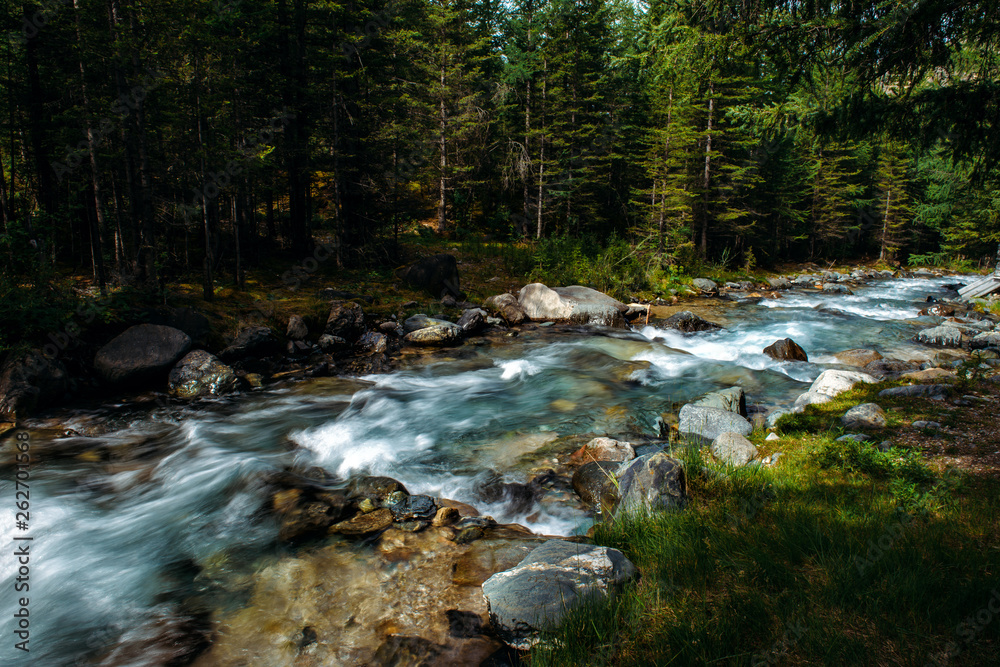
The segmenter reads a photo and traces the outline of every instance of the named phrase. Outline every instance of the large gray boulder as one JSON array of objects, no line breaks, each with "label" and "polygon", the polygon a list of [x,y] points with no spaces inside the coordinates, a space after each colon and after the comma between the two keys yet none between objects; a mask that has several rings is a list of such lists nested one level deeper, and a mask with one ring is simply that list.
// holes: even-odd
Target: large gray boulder
[{"label": "large gray boulder", "polygon": [[680,409],[678,429],[680,433],[709,441],[713,441],[720,433],[731,432],[748,435],[752,432],[752,425],[748,420],[736,413],[721,409],[686,404]]},{"label": "large gray boulder", "polygon": [[782,276],[774,278],[770,277],[766,279],[771,289],[780,290],[790,289],[793,285],[786,277]]},{"label": "large gray boulder", "polygon": [[396,271],[396,276],[413,286],[426,291],[438,300],[449,294],[458,299],[463,299],[464,295],[461,291],[456,259],[453,255],[442,253],[421,260],[411,265]]},{"label": "large gray boulder", "polygon": [[492,627],[502,641],[519,650],[528,650],[543,640],[542,633],[545,629],[557,625],[569,611],[591,597],[605,597],[614,594],[614,587],[635,576],[637,569],[620,551],[605,547],[573,543],[562,540],[550,540],[533,550],[514,568],[495,574],[483,583],[482,589]]},{"label": "large gray boulder", "polygon": [[718,285],[713,280],[702,278],[697,278],[692,280],[692,286],[703,293],[718,293]]},{"label": "large gray boulder", "polygon": [[24,418],[37,409],[46,407],[55,403],[65,395],[69,387],[67,370],[58,359],[48,357],[36,351],[10,356],[0,369],[0,414],[12,419]]},{"label": "large gray boulder", "polygon": [[877,379],[872,376],[862,372],[831,369],[822,372],[810,387],[809,392],[834,397],[850,389],[859,382],[868,383],[876,383]]},{"label": "large gray boulder", "polygon": [[758,456],[758,449],[746,438],[738,433],[726,432],[716,437],[711,446],[711,453],[718,461],[734,466],[742,466],[747,464]]},{"label": "large gray boulder", "polygon": [[793,407],[794,412],[801,412],[807,405],[826,403],[839,394],[849,390],[858,382],[873,383],[879,381],[874,377],[863,372],[830,369],[820,374],[807,391],[800,395],[796,400]]},{"label": "large gray boulder", "polygon": [[688,499],[683,464],[662,452],[647,454],[632,461],[621,464],[616,474],[621,500],[615,512],[616,520],[629,513],[681,509],[686,505]]},{"label": "large gray boulder", "polygon": [[962,331],[956,327],[945,325],[935,327],[922,330],[918,333],[916,338],[919,342],[940,347],[957,348],[961,346],[962,340]]},{"label": "large gray boulder", "polygon": [[583,324],[592,324],[625,328],[625,315],[628,310],[628,306],[609,296],[591,288],[580,286],[559,287],[552,289],[540,283],[527,284],[519,291],[518,302],[529,319],[536,320],[560,320]]},{"label": "large gray boulder", "polygon": [[161,325],[142,324],[131,327],[101,348],[95,356],[94,365],[97,372],[105,381],[115,384],[133,384],[165,376],[169,370],[191,347],[191,338],[178,329]]},{"label": "large gray boulder", "polygon": [[695,406],[716,408],[735,413],[745,418],[748,416],[746,405],[745,393],[742,387],[736,386],[727,389],[711,392],[701,398],[691,403]]},{"label": "large gray boulder", "polygon": [[724,328],[719,325],[702,318],[689,311],[681,311],[665,319],[662,325],[687,333],[718,330]]},{"label": "large gray boulder", "polygon": [[848,429],[866,428],[876,429],[885,427],[887,423],[885,411],[877,404],[873,403],[868,403],[855,406],[848,410],[841,418],[841,423]]},{"label": "large gray boulder", "polygon": [[170,372],[168,378],[169,391],[174,396],[185,399],[192,399],[200,397],[221,395],[233,391],[237,385],[237,379],[232,369],[213,355],[203,350],[193,350],[181,359]]},{"label": "large gray boulder", "polygon": [[508,293],[488,297],[484,303],[484,307],[489,311],[499,316],[510,325],[515,326],[523,323],[527,316],[516,297]]}]

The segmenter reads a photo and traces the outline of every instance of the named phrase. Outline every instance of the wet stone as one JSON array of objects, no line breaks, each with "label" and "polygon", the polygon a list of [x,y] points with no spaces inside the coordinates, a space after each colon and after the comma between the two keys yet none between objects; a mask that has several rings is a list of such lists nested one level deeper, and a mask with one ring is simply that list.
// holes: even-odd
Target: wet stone
[{"label": "wet stone", "polygon": [[360,535],[374,533],[389,528],[393,523],[393,516],[390,510],[384,508],[365,514],[359,514],[348,520],[330,526],[329,532],[347,535]]},{"label": "wet stone", "polygon": [[437,511],[437,505],[432,497],[424,495],[412,495],[406,497],[401,501],[390,506],[389,508],[392,512],[394,517],[397,522],[404,522],[414,520],[429,521],[433,519]]}]

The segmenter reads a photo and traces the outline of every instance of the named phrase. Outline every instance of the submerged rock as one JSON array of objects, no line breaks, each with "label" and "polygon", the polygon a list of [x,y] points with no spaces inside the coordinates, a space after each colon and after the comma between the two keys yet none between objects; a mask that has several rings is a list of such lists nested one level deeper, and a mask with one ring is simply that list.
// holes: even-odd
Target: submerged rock
[{"label": "submerged rock", "polygon": [[192,399],[200,397],[221,395],[236,390],[237,378],[232,368],[224,364],[213,355],[203,350],[194,350],[181,359],[170,372],[168,378],[169,393],[179,398]]},{"label": "submerged rock", "polygon": [[105,345],[98,351],[94,361],[95,369],[105,381],[116,384],[132,384],[165,376],[170,368],[190,350],[191,338],[178,329],[160,325],[142,324],[131,327]]},{"label": "submerged rock", "polygon": [[637,569],[621,552],[606,547],[578,544],[560,540],[550,540],[531,552],[514,568],[494,575],[483,583],[483,594],[494,631],[507,644],[520,650],[527,650],[542,641],[541,632],[560,621],[566,613],[590,597],[613,595],[615,585],[620,584],[635,576]]},{"label": "submerged rock", "polygon": [[689,311],[681,311],[669,317],[663,322],[664,326],[678,330],[687,333],[718,330],[724,328],[719,325],[708,321],[700,317]]},{"label": "submerged rock", "polygon": [[386,508],[381,508],[371,512],[358,514],[350,519],[329,526],[329,533],[333,534],[354,535],[362,535],[374,533],[387,529],[394,523],[394,517],[392,511]]}]

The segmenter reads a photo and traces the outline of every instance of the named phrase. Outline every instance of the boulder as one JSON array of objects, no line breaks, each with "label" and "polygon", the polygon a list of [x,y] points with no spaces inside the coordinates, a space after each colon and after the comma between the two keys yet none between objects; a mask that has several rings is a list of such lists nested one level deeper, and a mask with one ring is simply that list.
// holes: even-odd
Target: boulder
[{"label": "boulder", "polygon": [[837,283],[828,282],[821,285],[821,291],[825,293],[830,293],[851,295],[854,293],[847,286]]},{"label": "boulder", "polygon": [[541,632],[559,623],[566,614],[588,598],[612,596],[615,586],[635,576],[637,569],[620,551],[610,548],[574,543],[562,540],[549,540],[531,552],[514,568],[493,575],[483,583],[482,589],[492,627],[502,641],[519,650],[527,650],[542,641]]},{"label": "boulder", "polygon": [[460,341],[462,334],[461,328],[451,322],[447,322],[443,324],[426,327],[409,333],[404,336],[404,340],[412,344],[424,346],[441,346],[453,344]]},{"label": "boulder", "polygon": [[961,330],[952,326],[943,325],[922,330],[917,335],[916,340],[925,344],[943,347],[956,348],[960,347],[962,342],[962,334]]},{"label": "boulder", "polygon": [[718,460],[723,463],[734,466],[743,466],[747,464],[758,456],[758,449],[746,438],[738,433],[726,432],[716,437],[711,446],[711,453]]},{"label": "boulder", "polygon": [[358,351],[364,354],[381,354],[386,352],[388,348],[388,338],[385,334],[380,332],[368,331],[361,336],[356,344]]},{"label": "boulder", "polygon": [[435,518],[438,508],[433,497],[422,495],[409,495],[399,502],[390,506],[389,508],[393,515],[395,522],[420,521],[431,522]]},{"label": "boulder", "polygon": [[885,389],[879,392],[880,397],[896,398],[907,397],[924,397],[936,400],[942,400],[946,398],[949,390],[949,386],[940,384],[914,385],[896,387]]},{"label": "boulder", "polygon": [[64,397],[69,387],[67,370],[58,359],[47,357],[36,350],[18,355],[10,355],[0,370],[0,414],[14,420],[28,416],[32,411],[52,405]]},{"label": "boulder", "polygon": [[821,373],[810,387],[809,392],[833,397],[851,389],[857,382],[876,383],[876,378],[865,373],[854,371],[837,370],[831,369]]},{"label": "boulder", "polygon": [[613,461],[618,462],[632,460],[636,455],[634,449],[630,443],[605,437],[599,437],[593,439],[574,453],[570,459],[574,461],[590,462],[597,461]]},{"label": "boulder", "polygon": [[477,308],[470,308],[465,310],[457,322],[457,325],[461,328],[464,335],[472,335],[487,327],[486,319],[488,314],[483,309]]},{"label": "boulder", "polygon": [[367,330],[363,310],[357,302],[342,302],[336,301],[331,304],[331,309],[323,333],[341,338],[351,344],[357,341]]},{"label": "boulder", "polygon": [[169,369],[191,348],[191,340],[188,335],[177,329],[161,325],[141,324],[131,327],[101,348],[96,354],[94,364],[96,370],[105,381],[116,384],[133,384],[165,376]]},{"label": "boulder", "polygon": [[979,349],[985,349],[989,348],[996,349],[1000,349],[1000,332],[992,331],[994,332],[985,332],[977,335],[972,338],[969,344],[970,348],[974,350]]},{"label": "boulder", "polygon": [[771,278],[767,278],[767,281],[770,288],[774,290],[783,290],[792,288],[792,284],[786,277],[782,276],[781,277]]},{"label": "boulder", "polygon": [[915,370],[919,367],[918,363],[885,358],[872,361],[867,364],[863,367],[863,371],[871,375],[884,378],[893,377],[905,372]]},{"label": "boulder", "polygon": [[855,406],[848,410],[841,418],[841,423],[847,428],[869,428],[876,429],[886,427],[886,413],[880,406],[874,403],[867,403]]},{"label": "boulder", "polygon": [[687,404],[680,409],[678,429],[680,433],[698,437],[710,442],[723,432],[733,432],[748,436],[752,431],[752,426],[750,422],[740,415],[730,411],[716,408],[704,407]]},{"label": "boulder", "polygon": [[534,320],[566,320],[574,323],[603,325],[622,328],[626,326],[624,316],[629,307],[607,295],[587,287],[579,286],[560,287],[552,289],[540,283],[533,283],[521,288],[518,297],[518,302],[528,318]]},{"label": "boulder", "polygon": [[807,353],[799,345],[789,338],[776,341],[762,350],[764,354],[776,360],[783,361],[808,361]]},{"label": "boulder", "polygon": [[845,365],[859,367],[863,367],[874,361],[880,360],[884,357],[874,349],[858,348],[839,352],[834,355],[838,362]]},{"label": "boulder", "polygon": [[298,315],[291,315],[288,324],[286,331],[286,337],[292,340],[304,340],[308,335],[308,329],[302,317]]},{"label": "boulder", "polygon": [[527,316],[518,301],[513,295],[505,293],[487,298],[484,305],[487,310],[499,316],[510,325],[515,326],[523,323]]},{"label": "boulder", "polygon": [[171,394],[179,398],[190,399],[207,396],[217,396],[233,391],[237,385],[237,378],[232,368],[222,363],[218,358],[204,350],[194,350],[185,355],[170,372],[168,378],[168,387]]},{"label": "boulder", "polygon": [[410,333],[425,328],[440,325],[447,325],[452,323],[446,320],[430,317],[424,314],[416,314],[406,318],[403,323],[403,329],[405,333]]},{"label": "boulder", "polygon": [[380,476],[366,476],[352,480],[347,486],[347,497],[367,499],[378,505],[384,504],[390,499],[398,501],[398,497],[410,495],[405,486],[396,480],[388,477]]},{"label": "boulder", "polygon": [[219,357],[226,361],[234,361],[246,358],[260,358],[269,356],[281,352],[281,344],[269,327],[263,326],[245,328],[239,331],[236,337],[229,346],[219,353]]},{"label": "boulder", "polygon": [[710,294],[718,292],[718,285],[713,280],[702,278],[697,278],[692,280],[692,286],[699,291],[703,293],[708,293]]},{"label": "boulder", "polygon": [[440,299],[448,294],[458,299],[464,299],[464,295],[461,291],[456,259],[453,255],[442,253],[421,260],[411,265],[396,271],[396,276],[415,287],[426,291],[436,299]]},{"label": "boulder", "polygon": [[614,461],[595,461],[586,463],[575,472],[572,478],[572,486],[580,498],[587,504],[607,511],[617,505],[620,498],[615,474],[621,464]]},{"label": "boulder", "polygon": [[745,418],[748,416],[746,404],[745,393],[742,387],[735,386],[727,389],[711,392],[703,397],[691,403],[692,405],[702,407],[717,408],[738,414]]},{"label": "boulder", "polygon": [[700,317],[689,311],[681,311],[667,318],[663,323],[664,326],[678,330],[687,333],[718,330],[724,328],[719,325],[708,321]]},{"label": "boulder", "polygon": [[382,531],[388,528],[393,524],[394,518],[392,511],[386,508],[380,508],[367,513],[361,513],[347,520],[335,524],[329,527],[328,531],[332,534],[355,535],[366,535]]},{"label": "boulder", "polygon": [[617,472],[618,487],[621,500],[615,512],[615,519],[620,518],[629,513],[681,509],[687,504],[686,478],[682,464],[662,451],[645,455],[630,462],[621,464]]}]

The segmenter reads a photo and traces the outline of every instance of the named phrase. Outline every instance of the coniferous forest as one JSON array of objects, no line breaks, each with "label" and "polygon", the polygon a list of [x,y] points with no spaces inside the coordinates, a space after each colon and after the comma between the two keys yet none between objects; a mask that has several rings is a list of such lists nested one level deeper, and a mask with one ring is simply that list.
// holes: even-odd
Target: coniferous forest
[{"label": "coniferous forest", "polygon": [[0,251],[6,284],[61,263],[92,274],[95,284],[158,285],[182,275],[198,275],[209,298],[216,283],[240,285],[246,271],[280,250],[302,257],[320,240],[339,266],[395,263],[399,233],[417,223],[453,238],[517,240],[572,238],[628,244],[661,268],[713,257],[766,267],[785,260],[875,258],[894,264],[916,257],[930,263],[959,259],[981,266],[1000,240],[997,167],[999,9],[987,2],[786,2],[575,0],[458,1],[192,0],[183,2],[47,0],[5,4],[0,121]]}]

